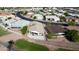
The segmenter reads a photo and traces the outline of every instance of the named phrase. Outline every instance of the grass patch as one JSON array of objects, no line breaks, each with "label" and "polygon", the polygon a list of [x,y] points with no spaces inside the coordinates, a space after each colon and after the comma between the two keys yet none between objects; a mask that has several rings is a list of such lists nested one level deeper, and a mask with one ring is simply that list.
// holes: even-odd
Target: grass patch
[{"label": "grass patch", "polygon": [[54,51],[74,51],[72,50],[63,48],[59,48]]},{"label": "grass patch", "polygon": [[47,36],[48,39],[56,39],[57,37],[57,35],[53,33],[48,33]]},{"label": "grass patch", "polygon": [[8,34],[10,33],[8,32],[1,27],[0,28],[0,36],[2,36]]},{"label": "grass patch", "polygon": [[19,39],[21,40],[17,40],[15,44],[16,48],[26,51],[47,51],[50,50],[46,47],[42,45],[37,44],[30,42],[29,42],[25,40]]}]

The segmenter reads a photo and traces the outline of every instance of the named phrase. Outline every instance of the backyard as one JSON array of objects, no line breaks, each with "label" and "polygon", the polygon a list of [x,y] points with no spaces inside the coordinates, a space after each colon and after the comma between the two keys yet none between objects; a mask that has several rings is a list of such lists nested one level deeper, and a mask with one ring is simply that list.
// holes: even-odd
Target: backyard
[{"label": "backyard", "polygon": [[30,42],[27,41],[23,39],[19,39],[21,40],[17,40],[15,44],[16,48],[24,51],[47,51],[50,50],[46,47],[42,45],[37,44]]}]

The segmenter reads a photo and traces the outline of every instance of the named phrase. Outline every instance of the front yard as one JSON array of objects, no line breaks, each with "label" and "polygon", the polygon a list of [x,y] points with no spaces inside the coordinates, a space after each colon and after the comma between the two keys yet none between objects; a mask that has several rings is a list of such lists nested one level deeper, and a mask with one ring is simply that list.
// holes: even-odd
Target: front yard
[{"label": "front yard", "polygon": [[24,51],[47,51],[50,50],[46,47],[42,45],[37,44],[30,42],[27,41],[23,39],[19,39],[21,40],[17,40],[15,44],[16,48]]},{"label": "front yard", "polygon": [[10,33],[8,32],[1,27],[0,28],[0,36],[6,35]]}]

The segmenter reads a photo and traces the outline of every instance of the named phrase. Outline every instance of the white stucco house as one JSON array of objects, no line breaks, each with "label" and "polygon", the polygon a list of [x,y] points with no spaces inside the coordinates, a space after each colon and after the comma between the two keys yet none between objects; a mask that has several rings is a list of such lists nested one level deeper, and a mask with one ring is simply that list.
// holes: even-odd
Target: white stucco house
[{"label": "white stucco house", "polygon": [[37,18],[33,20],[43,20],[43,15],[41,14],[34,14],[32,18],[36,17]]},{"label": "white stucco house", "polygon": [[27,36],[32,39],[39,40],[46,40],[45,31],[44,27],[42,23],[33,21],[33,23],[32,21],[28,27],[28,31]]},{"label": "white stucco house", "polygon": [[54,15],[47,15],[46,17],[46,21],[51,22],[56,22],[60,21],[60,18]]},{"label": "white stucco house", "polygon": [[2,23],[6,23],[5,22],[10,16],[13,20],[15,17],[16,16],[9,13],[0,13],[0,20]]},{"label": "white stucco house", "polygon": [[5,22],[5,26],[8,28],[22,28],[24,26],[28,26],[30,23],[30,21],[23,20],[21,19],[22,20],[11,19],[6,21]]},{"label": "white stucco house", "polygon": [[26,16],[29,18],[31,18],[34,14],[34,12],[32,11],[28,11]]}]

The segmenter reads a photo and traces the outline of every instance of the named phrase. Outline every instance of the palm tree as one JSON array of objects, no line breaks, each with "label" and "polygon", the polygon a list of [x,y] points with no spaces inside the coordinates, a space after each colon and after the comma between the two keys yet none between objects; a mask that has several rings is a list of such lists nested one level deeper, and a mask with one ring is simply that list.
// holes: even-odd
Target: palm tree
[{"label": "palm tree", "polygon": [[14,42],[15,41],[12,40],[8,41],[8,43],[9,44],[7,48],[8,48],[9,51],[12,49]]}]

